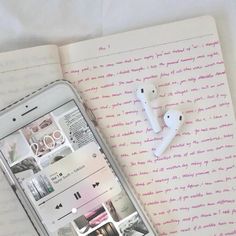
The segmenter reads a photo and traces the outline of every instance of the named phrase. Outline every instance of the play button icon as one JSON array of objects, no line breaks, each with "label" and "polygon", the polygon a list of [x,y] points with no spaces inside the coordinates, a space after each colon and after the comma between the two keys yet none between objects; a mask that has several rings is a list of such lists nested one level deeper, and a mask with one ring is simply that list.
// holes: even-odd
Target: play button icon
[{"label": "play button icon", "polygon": [[55,207],[55,209],[59,209],[59,208],[63,207],[61,203],[59,204]]}]

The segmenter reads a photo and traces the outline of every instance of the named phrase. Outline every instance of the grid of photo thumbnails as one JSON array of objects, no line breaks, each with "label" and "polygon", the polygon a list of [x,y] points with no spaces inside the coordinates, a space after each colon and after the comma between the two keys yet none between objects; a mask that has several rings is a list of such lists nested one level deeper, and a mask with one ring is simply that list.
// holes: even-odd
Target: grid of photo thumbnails
[{"label": "grid of photo thumbnails", "polygon": [[[7,161],[18,180],[21,184],[26,179],[46,168],[50,165],[61,160],[76,150],[89,143],[95,141],[94,137],[83,117],[74,102],[72,101],[33,122],[0,141],[0,149],[4,157]],[[118,235],[131,236],[139,236],[148,234],[148,230],[129,198],[123,189],[118,195],[105,202],[83,215],[81,215],[69,224],[61,228],[56,232],[51,235],[58,236],[76,236],[80,235],[93,236],[114,236]],[[36,201],[40,199],[54,191],[53,187],[47,177],[42,175],[37,175],[37,178],[33,178],[28,187]]]}]

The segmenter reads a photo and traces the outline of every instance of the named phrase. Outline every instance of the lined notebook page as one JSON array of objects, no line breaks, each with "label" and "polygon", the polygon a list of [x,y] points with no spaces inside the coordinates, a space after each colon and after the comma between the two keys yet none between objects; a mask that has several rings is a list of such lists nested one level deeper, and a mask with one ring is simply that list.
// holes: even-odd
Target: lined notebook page
[{"label": "lined notebook page", "polygon": [[[214,20],[210,17],[207,16],[188,20],[102,38],[65,46],[60,48],[64,77],[75,84],[88,106],[92,109],[98,120],[99,126],[111,147],[125,173],[150,215],[156,227],[162,235],[231,235],[236,234],[236,173],[235,162],[236,154],[235,125],[233,109],[225,72],[221,49]],[[169,149],[159,158],[154,157],[153,152],[161,141],[167,130],[165,129],[159,134],[154,134],[146,118],[144,111],[135,95],[136,88],[141,84],[146,82],[155,84],[159,89],[159,97],[152,104],[160,120],[165,111],[169,109],[179,109],[185,114],[185,122],[183,127]]]},{"label": "lined notebook page", "polygon": [[[0,54],[0,107],[2,108],[10,103],[19,99],[52,81],[62,78],[60,63],[60,59],[58,53],[58,48],[55,46],[43,46],[10,52]],[[9,186],[1,171],[0,172],[0,236],[32,236],[37,235],[19,202]]]},{"label": "lined notebook page", "polygon": [[60,58],[58,54],[58,50],[57,46],[51,45],[37,47],[3,53],[0,54],[0,109],[7,105],[18,100],[19,99],[41,87],[55,80],[63,78],[62,77],[60,62]]}]

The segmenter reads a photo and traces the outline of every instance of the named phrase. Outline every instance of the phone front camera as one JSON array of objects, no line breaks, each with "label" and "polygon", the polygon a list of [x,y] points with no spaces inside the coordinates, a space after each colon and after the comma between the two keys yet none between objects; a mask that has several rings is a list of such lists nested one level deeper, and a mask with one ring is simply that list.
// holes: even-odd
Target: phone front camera
[{"label": "phone front camera", "polygon": [[11,119],[15,122],[16,120],[16,118]]}]

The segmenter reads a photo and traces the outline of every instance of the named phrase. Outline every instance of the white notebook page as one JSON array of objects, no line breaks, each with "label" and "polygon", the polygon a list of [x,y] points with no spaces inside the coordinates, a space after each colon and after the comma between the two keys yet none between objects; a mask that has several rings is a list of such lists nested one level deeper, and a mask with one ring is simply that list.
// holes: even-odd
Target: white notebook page
[{"label": "white notebook page", "polygon": [[[235,232],[236,226],[236,175],[235,160],[236,156],[235,139],[235,120],[218,36],[214,20],[210,17],[206,16],[184,21],[82,42],[60,48],[64,77],[75,84],[88,106],[92,109],[98,120],[99,127],[106,138],[124,171],[150,215],[156,227],[162,235],[228,235]],[[169,109],[179,109],[185,114],[185,122],[177,137],[167,151],[159,158],[154,157],[153,152],[160,142],[167,129],[159,134],[153,133],[139,101],[135,96],[135,89],[144,82],[153,82],[159,89],[159,97],[152,104],[160,119],[165,111]]]},{"label": "white notebook page", "polygon": [[0,55],[0,109],[19,99],[41,87],[55,80],[63,78],[62,77],[60,62],[60,58],[58,54],[58,47],[53,45],[47,45],[36,47],[2,53]]},{"label": "white notebook page", "polygon": [[[58,48],[55,46],[43,46],[20,50],[0,54],[0,107],[2,108],[43,86],[55,80],[62,78],[60,63],[60,59],[58,53]],[[1,171],[0,172],[0,236],[32,236],[37,235],[23,209],[6,180]]]}]

